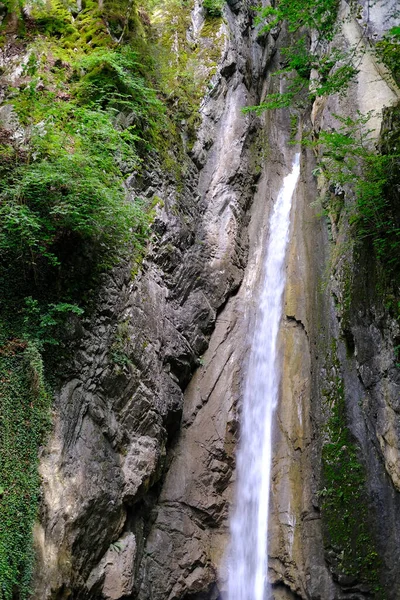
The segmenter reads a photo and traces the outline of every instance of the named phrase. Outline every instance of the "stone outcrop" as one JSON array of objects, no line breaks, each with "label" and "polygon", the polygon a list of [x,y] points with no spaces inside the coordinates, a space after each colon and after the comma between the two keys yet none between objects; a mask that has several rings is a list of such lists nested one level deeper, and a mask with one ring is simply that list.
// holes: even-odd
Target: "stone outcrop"
[{"label": "stone outcrop", "polygon": [[[148,255],[132,282],[131,265],[122,265],[105,279],[95,315],[82,326],[80,346],[67,370],[54,408],[54,432],[41,458],[43,489],[41,517],[35,533],[38,560],[34,599],[61,599],[216,600],[226,587],[230,507],[234,498],[236,444],[240,430],[241,388],[257,297],[270,208],[294,155],[289,142],[290,120],[285,111],[264,114],[262,118],[243,114],[241,107],[259,102],[274,83],[268,73],[280,67],[279,35],[258,38],[251,16],[251,2],[230,0],[225,10],[224,45],[212,87],[201,106],[201,123],[193,149],[186,155],[182,190],[166,177],[154,159],[141,176],[134,175],[127,181],[132,195],[160,198]],[[302,175],[294,203],[281,340],[283,375],[275,428],[270,535],[270,576],[275,600],[359,600],[370,597],[370,591],[339,577],[328,557],[321,517],[321,450],[325,417],[321,398],[331,375],[327,361],[333,339],[338,341],[338,359],[345,388],[349,428],[360,446],[369,475],[366,483],[377,530],[377,544],[386,570],[388,599],[397,600],[400,532],[396,519],[400,509],[399,409],[400,383],[392,349],[399,337],[398,326],[374,300],[366,273],[359,269],[352,321],[344,328],[340,299],[343,294],[343,262],[354,266],[353,251],[336,252],[348,229],[345,219],[336,224],[332,240],[315,204],[319,193],[314,175],[315,159],[311,151],[302,151]],[[373,101],[362,92],[380,73],[366,54],[366,67],[346,102],[335,99],[315,102],[307,128],[331,127],[333,112],[349,114]],[[380,109],[395,98],[397,91],[382,82]],[[346,23],[349,44],[353,43],[361,24]],[[334,263],[334,276],[323,286],[329,260]]]}]

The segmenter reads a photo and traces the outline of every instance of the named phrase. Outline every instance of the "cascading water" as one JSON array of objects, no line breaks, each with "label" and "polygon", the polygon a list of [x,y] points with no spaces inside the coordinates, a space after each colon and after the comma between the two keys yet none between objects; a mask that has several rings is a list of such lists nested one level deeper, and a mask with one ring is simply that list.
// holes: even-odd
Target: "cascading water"
[{"label": "cascading water", "polygon": [[280,371],[277,359],[277,345],[285,282],[285,258],[289,235],[290,213],[293,196],[300,172],[300,155],[296,154],[291,173],[285,177],[270,218],[269,237],[263,270],[263,278],[244,391],[240,442],[237,457],[237,474],[236,508],[232,518],[228,581],[228,600],[266,600],[270,597],[267,576],[268,559],[267,546],[271,461],[271,436],[273,412],[277,404],[280,379]]}]

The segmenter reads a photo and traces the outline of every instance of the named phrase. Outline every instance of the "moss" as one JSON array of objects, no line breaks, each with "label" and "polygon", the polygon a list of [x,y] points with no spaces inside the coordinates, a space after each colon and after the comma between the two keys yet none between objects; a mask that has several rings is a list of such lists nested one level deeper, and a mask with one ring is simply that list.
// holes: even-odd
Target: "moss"
[{"label": "moss", "polygon": [[[218,59],[221,53],[224,40],[221,30],[222,18],[208,18],[200,33],[200,43],[188,40],[187,32],[191,25],[192,2],[183,0],[166,0],[154,7],[151,13],[151,20],[154,28],[156,44],[153,45],[152,50],[158,83],[159,87],[166,99],[168,119],[164,130],[157,140],[156,146],[162,157],[164,169],[173,175],[178,184],[185,177],[181,167],[185,164],[185,151],[191,148],[195,139],[197,129],[201,121],[199,110],[201,101],[207,91],[211,79],[215,72]],[[183,144],[181,133],[185,140]]]},{"label": "moss", "polygon": [[212,38],[218,35],[223,20],[221,16],[209,16],[206,20],[200,33],[201,38]]},{"label": "moss", "polygon": [[98,2],[94,0],[83,0],[82,9],[73,15],[72,10],[59,0],[52,0],[44,5],[37,4],[32,11],[32,19],[30,23],[30,32],[38,31],[48,37],[60,39],[62,48],[68,51],[90,53],[95,47],[108,47],[116,42],[129,41],[133,36],[144,35],[143,28],[139,17],[137,2],[126,0],[105,0],[101,9]]},{"label": "moss", "polygon": [[130,339],[130,334],[129,319],[126,319],[118,324],[114,337],[114,340],[110,347],[109,355],[111,362],[120,367],[131,365],[132,363],[129,356],[128,351]]},{"label": "moss", "polygon": [[256,133],[255,137],[251,143],[250,150],[251,164],[250,168],[253,173],[257,176],[261,174],[263,166],[266,162],[271,152],[269,141],[265,129],[261,128]]},{"label": "moss", "polygon": [[336,341],[332,340],[330,353],[326,360],[326,369],[331,375],[323,394],[323,406],[326,416],[326,423],[323,430],[324,440],[322,451],[322,474],[323,486],[319,494],[321,502],[325,546],[332,571],[340,578],[346,576],[351,583],[360,583],[368,585],[375,598],[382,600],[386,597],[380,584],[380,576],[381,562],[375,547],[373,531],[371,525],[371,512],[366,489],[366,470],[360,458],[360,450],[350,432],[347,423],[344,382],[340,374],[340,364],[338,359]]}]

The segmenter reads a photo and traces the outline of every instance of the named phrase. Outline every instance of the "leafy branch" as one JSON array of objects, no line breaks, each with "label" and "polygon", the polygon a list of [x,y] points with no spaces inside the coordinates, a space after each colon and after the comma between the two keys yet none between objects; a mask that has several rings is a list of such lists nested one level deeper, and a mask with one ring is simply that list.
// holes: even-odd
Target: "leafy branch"
[{"label": "leafy branch", "polygon": [[317,30],[320,39],[331,40],[336,30],[336,18],[339,4],[338,0],[280,0],[275,8],[271,6],[259,8],[256,23],[262,24],[261,33],[269,32],[283,22],[287,23],[288,31],[294,33],[305,27]]},{"label": "leafy branch", "polygon": [[340,125],[335,131],[321,131],[315,140],[304,140],[303,144],[317,148],[319,153],[319,164],[331,186],[347,190],[354,195],[355,202],[349,220],[356,239],[370,239],[378,259],[388,272],[396,277],[400,274],[400,217],[397,205],[397,199],[393,191],[397,189],[400,155],[397,146],[391,147],[385,152],[377,153],[373,141],[373,131],[368,126],[372,113],[364,115],[358,112],[355,119],[334,115]]}]

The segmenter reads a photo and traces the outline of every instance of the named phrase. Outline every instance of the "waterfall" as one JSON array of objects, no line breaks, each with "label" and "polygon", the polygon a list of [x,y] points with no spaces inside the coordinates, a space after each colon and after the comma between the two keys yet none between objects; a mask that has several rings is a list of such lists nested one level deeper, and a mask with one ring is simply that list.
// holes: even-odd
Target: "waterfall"
[{"label": "waterfall", "polygon": [[270,596],[267,580],[268,556],[267,541],[272,449],[271,444],[272,418],[278,399],[280,379],[280,370],[277,359],[277,345],[285,282],[285,258],[289,235],[291,202],[300,173],[300,155],[296,154],[291,174],[285,177],[270,218],[269,237],[263,265],[263,276],[244,390],[242,413],[241,434],[237,457],[237,478],[236,505],[231,524],[231,534],[230,555],[228,561],[228,600],[267,600]]}]

